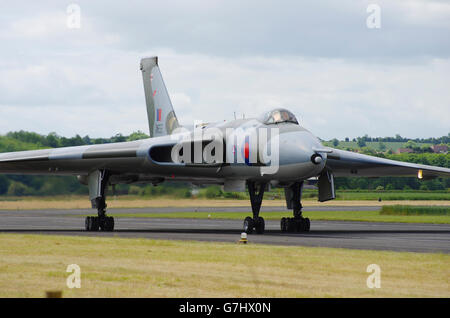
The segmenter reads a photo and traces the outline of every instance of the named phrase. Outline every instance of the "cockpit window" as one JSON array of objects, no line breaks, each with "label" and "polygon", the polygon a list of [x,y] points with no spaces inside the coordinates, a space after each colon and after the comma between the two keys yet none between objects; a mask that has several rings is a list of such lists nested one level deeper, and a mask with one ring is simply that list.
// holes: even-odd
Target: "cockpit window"
[{"label": "cockpit window", "polygon": [[289,111],[285,109],[275,109],[263,115],[262,122],[265,124],[276,124],[280,123],[289,122],[294,123],[298,125],[298,122],[295,116]]}]

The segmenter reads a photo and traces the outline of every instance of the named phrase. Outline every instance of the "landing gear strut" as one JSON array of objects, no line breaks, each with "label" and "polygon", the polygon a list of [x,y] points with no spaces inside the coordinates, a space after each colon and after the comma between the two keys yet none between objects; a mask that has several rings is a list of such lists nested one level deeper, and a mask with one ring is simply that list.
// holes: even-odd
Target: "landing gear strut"
[{"label": "landing gear strut", "polygon": [[85,227],[86,231],[114,231],[114,218],[106,216],[106,191],[108,184],[110,173],[104,169],[100,171],[96,171],[92,173],[88,176],[88,183],[91,201],[93,208],[97,208],[97,212],[98,216],[90,216],[86,217],[85,222]]},{"label": "landing gear strut", "polygon": [[259,216],[259,212],[261,207],[264,191],[265,191],[266,183],[255,184],[257,183],[250,181],[248,183],[248,187],[252,209],[253,214],[253,218],[251,217],[246,217],[244,221],[244,233],[251,234],[254,230],[258,234],[263,234],[265,229],[265,222],[263,218]]},{"label": "landing gear strut", "polygon": [[282,232],[309,232],[310,228],[310,222],[309,218],[304,218],[302,215],[302,209],[301,198],[303,185],[303,181],[301,182],[296,182],[287,188],[285,190],[287,206],[288,208],[293,210],[293,218],[282,218],[280,223]]}]

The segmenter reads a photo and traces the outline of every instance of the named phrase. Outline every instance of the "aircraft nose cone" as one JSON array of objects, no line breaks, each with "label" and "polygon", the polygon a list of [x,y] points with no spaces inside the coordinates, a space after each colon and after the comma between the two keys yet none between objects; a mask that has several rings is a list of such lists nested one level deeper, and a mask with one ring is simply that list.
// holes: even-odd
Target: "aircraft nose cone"
[{"label": "aircraft nose cone", "polygon": [[300,178],[306,178],[315,176],[321,172],[325,164],[326,158],[312,149],[320,146],[320,142],[307,131],[302,131],[300,132],[295,132],[285,133],[280,135],[280,165],[283,171],[286,170],[286,174],[293,176],[294,175]]},{"label": "aircraft nose cone", "polygon": [[317,147],[317,142],[310,133],[305,131],[306,132],[294,132],[282,134],[280,136],[280,163],[285,164],[289,164],[298,163],[319,165],[323,163],[324,159],[322,155],[315,152],[313,148]]}]

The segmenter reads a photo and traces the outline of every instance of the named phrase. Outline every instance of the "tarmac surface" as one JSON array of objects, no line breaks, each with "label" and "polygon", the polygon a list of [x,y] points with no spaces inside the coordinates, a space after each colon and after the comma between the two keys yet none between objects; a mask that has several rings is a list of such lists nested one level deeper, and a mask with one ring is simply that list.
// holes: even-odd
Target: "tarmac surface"
[{"label": "tarmac surface", "polygon": [[[93,210],[27,210],[21,211],[1,210],[0,215],[0,233],[16,233],[70,235],[162,239],[220,242],[237,242],[240,238],[243,220],[191,219],[180,219],[132,217],[125,217],[115,218],[115,232],[85,232],[84,227],[84,215],[94,215]],[[254,234],[247,236],[250,244],[254,243],[297,246],[306,246],[397,251],[450,253],[450,225],[401,223],[337,221],[316,221],[312,217],[310,233],[284,233],[280,231],[280,221],[266,220],[266,232],[262,235]],[[156,208],[134,209],[109,209],[108,215],[123,214],[174,212],[191,211],[230,212],[247,211],[251,215],[249,207],[215,207],[213,208]],[[341,207],[326,206],[305,208],[304,211],[347,211],[376,210],[380,208],[363,206]],[[261,209],[262,217],[268,211],[285,211],[285,207],[266,207]],[[285,216],[289,216],[288,210]]]}]

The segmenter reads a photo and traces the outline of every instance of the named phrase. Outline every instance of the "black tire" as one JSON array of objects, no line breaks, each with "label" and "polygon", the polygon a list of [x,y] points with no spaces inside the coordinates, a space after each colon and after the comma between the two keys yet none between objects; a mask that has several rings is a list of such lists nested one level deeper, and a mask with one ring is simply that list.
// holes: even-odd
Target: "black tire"
[{"label": "black tire", "polygon": [[107,217],[105,218],[104,227],[104,231],[113,231],[114,229],[114,218],[112,217]]},{"label": "black tire", "polygon": [[87,231],[91,231],[92,225],[91,217],[89,216],[85,218],[85,230]]},{"label": "black tire", "polygon": [[97,217],[98,222],[97,220],[98,226],[100,231],[105,231],[105,223],[106,217],[100,218],[101,217]]},{"label": "black tire", "polygon": [[291,233],[296,231],[297,229],[297,227],[296,220],[292,218],[288,218],[287,221],[287,232],[290,232]]},{"label": "black tire", "polygon": [[99,218],[97,217],[91,217],[91,231],[98,231],[99,229]]},{"label": "black tire", "polygon": [[244,225],[243,226],[244,232],[246,232],[248,234],[252,234],[255,226],[253,219],[254,218],[248,217],[246,217],[244,221]]},{"label": "black tire", "polygon": [[302,219],[294,219],[295,221],[295,231],[298,232],[302,232],[304,229],[304,223]]},{"label": "black tire", "polygon": [[260,217],[258,217],[255,223],[255,229],[257,234],[263,234],[265,230],[265,222],[264,218]]},{"label": "black tire", "polygon": [[283,219],[282,217],[280,223],[281,231],[283,232],[287,232],[287,220],[284,216]]},{"label": "black tire", "polygon": [[306,218],[304,219],[305,223],[305,231],[308,232],[310,231],[310,219],[308,218]]}]

